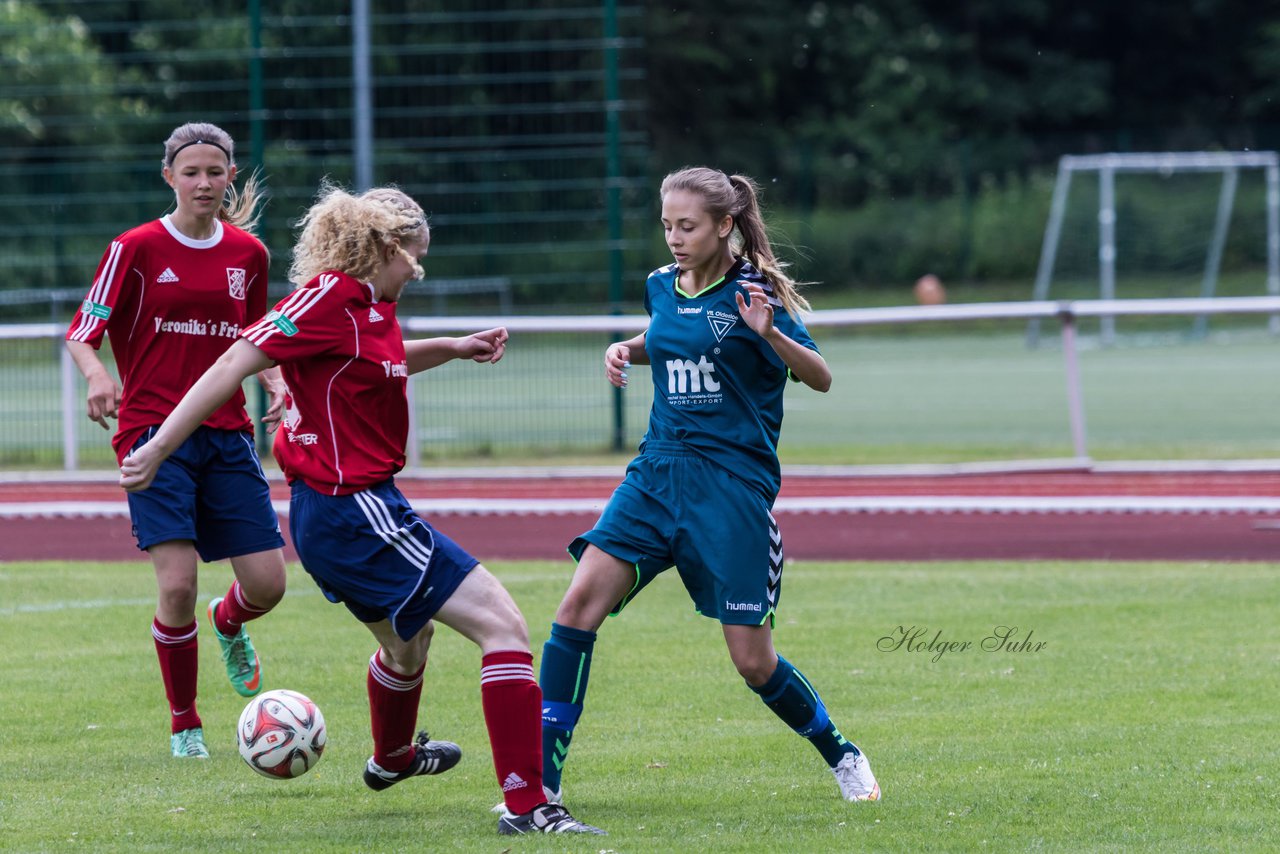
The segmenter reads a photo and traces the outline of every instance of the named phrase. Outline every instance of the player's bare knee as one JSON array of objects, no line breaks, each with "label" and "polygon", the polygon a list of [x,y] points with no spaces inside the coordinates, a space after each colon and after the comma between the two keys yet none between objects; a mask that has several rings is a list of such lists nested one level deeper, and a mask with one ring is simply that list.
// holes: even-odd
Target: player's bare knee
[{"label": "player's bare knee", "polygon": [[563,626],[588,631],[598,631],[608,609],[612,603],[602,604],[599,596],[593,595],[589,589],[571,586],[560,603],[555,615],[555,622]]},{"label": "player's bare knee", "polygon": [[763,654],[740,653],[732,656],[733,663],[740,676],[751,685],[758,686],[765,684],[773,674],[777,666],[776,656]]},{"label": "player's bare knee", "polygon": [[516,605],[512,602],[500,609],[497,622],[491,634],[491,640],[497,648],[526,650],[530,649],[528,627],[522,613]]},{"label": "player's bare knee", "polygon": [[422,633],[409,641],[399,644],[388,646],[384,645],[382,649],[383,661],[399,674],[407,676],[414,674],[424,666],[428,653],[430,641],[429,636],[424,638]]},{"label": "player's bare knee", "polygon": [[186,580],[166,579],[159,584],[158,596],[161,609],[170,613],[194,613],[198,594],[198,587],[194,580]]},{"label": "player's bare knee", "polygon": [[272,574],[254,578],[249,584],[241,583],[241,587],[246,597],[251,604],[262,610],[269,610],[274,607],[282,600],[286,586],[284,574],[277,576]]}]

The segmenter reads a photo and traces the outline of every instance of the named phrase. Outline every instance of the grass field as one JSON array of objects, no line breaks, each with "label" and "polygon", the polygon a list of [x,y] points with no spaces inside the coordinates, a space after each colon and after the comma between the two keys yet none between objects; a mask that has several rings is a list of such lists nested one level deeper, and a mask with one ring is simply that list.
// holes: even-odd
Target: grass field
[{"label": "grass field", "polygon": [[[242,702],[226,684],[207,627],[202,627],[201,709],[213,758],[185,763],[167,757],[167,717],[148,631],[154,583],[143,564],[64,565],[0,563],[0,849],[7,851],[510,851],[723,852],[752,851],[1266,851],[1280,848],[1280,718],[1275,672],[1280,660],[1280,565],[1236,564],[969,563],[923,564],[796,563],[787,568],[776,644],[815,683],[842,729],[866,749],[886,794],[879,804],[844,804],[818,755],[772,716],[734,675],[714,622],[694,616],[675,577],[664,578],[601,633],[588,703],[564,779],[569,803],[580,816],[611,831],[607,839],[498,838],[488,807],[499,799],[480,711],[476,650],[446,629],[437,633],[420,722],[464,747],[463,763],[445,777],[410,781],[380,794],[364,789],[358,774],[371,749],[363,679],[372,639],[340,607],[327,604],[300,570],[291,566],[291,591],[274,614],[253,627],[269,687],[297,688],[319,702],[331,736],[323,762],[296,782],[267,781],[243,767],[231,741]],[[492,564],[526,611],[538,649],[569,571],[568,562]],[[920,639],[973,643],[944,653],[891,647],[914,626]],[[980,643],[1000,626],[1014,626],[1029,649],[983,651]],[[202,602],[226,589],[230,570],[219,564],[202,570]]]}]

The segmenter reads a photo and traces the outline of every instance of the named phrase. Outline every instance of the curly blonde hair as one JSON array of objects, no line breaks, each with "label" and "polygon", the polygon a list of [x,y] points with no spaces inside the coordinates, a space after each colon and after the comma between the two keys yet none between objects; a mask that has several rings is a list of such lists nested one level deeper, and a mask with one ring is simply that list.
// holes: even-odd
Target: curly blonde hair
[{"label": "curly blonde hair", "polygon": [[811,309],[810,304],[799,292],[800,285],[785,272],[788,265],[775,257],[758,199],[759,186],[746,175],[728,175],[722,171],[704,167],[687,167],[667,175],[661,185],[660,195],[664,199],[669,192],[678,190],[695,193],[703,198],[706,211],[716,221],[727,215],[732,217],[734,225],[731,242],[734,253],[743,256],[764,275],[789,314],[796,318]]},{"label": "curly blonde hair", "polygon": [[392,186],[374,188],[356,197],[327,181],[321,187],[316,201],[298,223],[300,232],[294,251],[288,279],[297,287],[302,287],[320,273],[331,270],[344,273],[362,281],[370,280],[382,265],[383,248],[393,246],[409,259],[418,278],[424,274],[416,259],[403,248],[406,243],[429,240],[429,228],[422,208],[406,194]]},{"label": "curly blonde hair", "polygon": [[[262,213],[258,207],[265,196],[257,172],[249,177],[240,191],[229,183],[225,197],[217,215],[222,220],[254,234]],[[170,168],[177,151],[189,143],[203,140],[220,148],[227,154],[229,168],[234,166],[234,142],[229,133],[214,124],[193,122],[182,125],[174,129],[164,144],[163,168]]]}]

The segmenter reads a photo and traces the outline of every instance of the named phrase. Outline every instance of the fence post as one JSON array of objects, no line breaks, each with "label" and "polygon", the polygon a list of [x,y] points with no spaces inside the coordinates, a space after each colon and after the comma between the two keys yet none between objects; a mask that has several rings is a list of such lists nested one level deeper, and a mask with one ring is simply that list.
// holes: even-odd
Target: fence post
[{"label": "fence post", "polygon": [[411,468],[416,469],[421,466],[421,445],[418,430],[418,423],[414,377],[411,375],[406,385],[406,394],[408,406],[408,433],[409,439],[407,449],[407,459],[406,464]]},{"label": "fence post", "polygon": [[60,377],[63,450],[64,460],[63,469],[69,471],[78,470],[77,419],[76,380],[77,372],[69,350],[64,346],[60,346]]},{"label": "fence post", "polygon": [[1085,417],[1076,342],[1076,319],[1070,303],[1062,303],[1058,316],[1061,323],[1061,333],[1069,419],[1074,457],[1078,461],[1088,460]]}]

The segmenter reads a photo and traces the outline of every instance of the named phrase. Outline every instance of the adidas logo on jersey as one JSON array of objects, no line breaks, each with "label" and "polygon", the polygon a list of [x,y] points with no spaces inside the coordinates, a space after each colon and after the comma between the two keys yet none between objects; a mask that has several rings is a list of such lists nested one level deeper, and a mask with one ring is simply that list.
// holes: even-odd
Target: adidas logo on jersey
[{"label": "adidas logo on jersey", "polygon": [[529,784],[514,772],[510,772],[503,782],[502,789],[505,792],[521,788],[527,787]]},{"label": "adidas logo on jersey", "polygon": [[375,308],[371,307],[369,313],[369,322],[376,322],[381,321],[384,319],[382,315],[377,312]]},{"label": "adidas logo on jersey", "polygon": [[174,273],[170,267],[166,267],[164,271],[156,278],[156,283],[160,284],[165,283],[175,283],[180,281],[178,276]]}]

